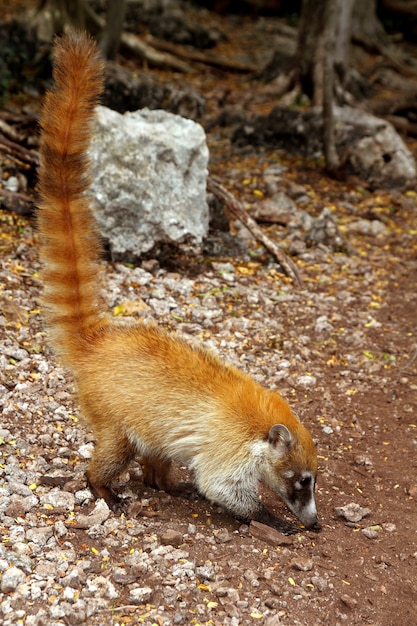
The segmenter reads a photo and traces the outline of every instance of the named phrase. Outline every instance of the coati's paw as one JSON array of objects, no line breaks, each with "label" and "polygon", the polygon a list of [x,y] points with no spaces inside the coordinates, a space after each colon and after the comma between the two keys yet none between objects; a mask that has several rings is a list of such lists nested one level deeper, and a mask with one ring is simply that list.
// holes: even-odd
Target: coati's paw
[{"label": "coati's paw", "polygon": [[180,482],[169,490],[169,494],[177,497],[181,497],[190,500],[199,500],[204,496],[201,496],[196,488],[195,484],[191,482]]},{"label": "coati's paw", "polygon": [[106,486],[96,484],[91,481],[87,472],[87,484],[95,499],[104,499],[107,505],[116,515],[120,515],[127,512],[128,504],[125,500],[121,499],[112,489]]},{"label": "coati's paw", "polygon": [[127,500],[119,497],[112,493],[110,500],[106,500],[107,503],[110,509],[118,516],[122,514],[127,514],[129,506]]},{"label": "coati's paw", "polygon": [[300,528],[289,522],[276,518],[274,522],[269,524],[271,527],[285,535],[291,535],[300,532]]}]

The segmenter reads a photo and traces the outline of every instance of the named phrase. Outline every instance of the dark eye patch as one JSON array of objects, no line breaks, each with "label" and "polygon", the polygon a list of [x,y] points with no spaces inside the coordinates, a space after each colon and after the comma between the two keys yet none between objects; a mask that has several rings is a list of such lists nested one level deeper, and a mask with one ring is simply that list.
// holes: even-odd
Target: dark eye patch
[{"label": "dark eye patch", "polygon": [[308,487],[310,485],[312,476],[309,475],[305,475],[307,476],[302,477],[299,482],[302,488]]}]

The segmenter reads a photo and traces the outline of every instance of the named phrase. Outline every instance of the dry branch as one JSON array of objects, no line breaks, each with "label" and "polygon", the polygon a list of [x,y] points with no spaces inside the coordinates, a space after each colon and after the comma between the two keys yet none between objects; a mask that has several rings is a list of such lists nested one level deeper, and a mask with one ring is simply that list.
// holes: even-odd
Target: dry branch
[{"label": "dry branch", "polygon": [[169,53],[163,53],[150,46],[138,37],[131,33],[123,32],[121,36],[121,45],[140,58],[155,66],[168,68],[186,73],[189,73],[193,71],[191,66]]},{"label": "dry branch", "polygon": [[19,144],[6,138],[5,136],[0,134],[0,149],[14,157],[18,159],[31,165],[38,166],[39,164],[39,155],[35,151],[29,150],[25,148]]},{"label": "dry branch", "polygon": [[[163,53],[159,52],[144,42],[138,37],[131,33],[123,31],[120,38],[121,46],[127,49],[130,53],[154,66],[168,68],[186,73],[190,73],[192,69],[189,65],[172,55],[167,53]],[[95,13],[90,6],[86,4],[85,8],[89,22],[91,23],[96,30],[103,31],[105,27],[105,20]]]},{"label": "dry branch", "polygon": [[280,249],[278,245],[267,236],[258,225],[247,213],[239,201],[219,183],[209,176],[207,182],[207,187],[209,191],[226,204],[227,208],[242,222],[251,233],[277,260],[281,266],[285,274],[290,277],[299,285],[301,285],[301,278],[297,268],[293,261]]},{"label": "dry branch", "polygon": [[148,34],[147,40],[153,48],[167,52],[168,52],[178,57],[184,58],[191,61],[200,63],[228,71],[232,71],[244,73],[257,72],[259,68],[251,64],[243,64],[236,61],[217,56],[217,55],[206,54],[193,50],[184,50],[173,44],[158,39]]},{"label": "dry branch", "polygon": [[5,208],[19,215],[28,216],[33,214],[34,208],[34,203],[32,199],[27,195],[16,192],[12,192],[6,189],[0,188],[0,205]]}]

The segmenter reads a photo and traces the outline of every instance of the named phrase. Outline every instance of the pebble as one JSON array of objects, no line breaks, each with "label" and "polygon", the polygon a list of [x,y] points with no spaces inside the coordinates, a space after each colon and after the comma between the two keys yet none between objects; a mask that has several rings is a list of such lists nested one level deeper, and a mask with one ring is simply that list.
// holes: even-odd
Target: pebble
[{"label": "pebble", "polygon": [[417,483],[415,483],[408,486],[407,491],[408,495],[415,499],[417,499]]},{"label": "pebble", "polygon": [[378,538],[379,534],[378,531],[373,528],[368,527],[366,528],[361,529],[361,533],[366,537],[369,539],[374,539]]},{"label": "pebble", "polygon": [[306,389],[316,387],[317,383],[317,380],[315,376],[311,375],[303,375],[296,378],[296,386],[301,387]]},{"label": "pebble", "polygon": [[14,566],[10,567],[10,568],[3,572],[0,583],[0,589],[2,593],[8,593],[16,591],[18,586],[26,581],[26,574],[20,569]]},{"label": "pebble", "polygon": [[38,546],[43,547],[45,546],[49,539],[53,537],[53,526],[40,526],[40,527],[28,529],[26,532],[26,538],[28,542],[32,542]]},{"label": "pebble", "polygon": [[176,530],[172,529],[167,529],[161,536],[160,540],[162,545],[166,545],[179,546],[183,541],[183,537],[182,533]]},{"label": "pebble", "polygon": [[129,595],[129,602],[133,604],[142,604],[146,603],[150,601],[153,593],[152,587],[136,587],[131,589]]},{"label": "pebble", "polygon": [[311,571],[313,568],[313,561],[311,558],[307,557],[301,557],[301,556],[295,558],[291,560],[291,567],[297,570],[302,571]]},{"label": "pebble", "polygon": [[360,521],[371,512],[371,509],[364,507],[362,507],[358,504],[353,502],[346,505],[339,507],[335,507],[335,511],[336,515],[345,519],[350,522],[356,523]]},{"label": "pebble", "polygon": [[324,592],[326,590],[328,586],[328,582],[326,579],[321,576],[316,575],[311,578],[311,582],[314,587],[317,588],[320,592]]},{"label": "pebble", "polygon": [[341,597],[341,601],[347,606],[352,609],[356,608],[358,603],[358,601],[354,598],[346,594],[343,594]]}]

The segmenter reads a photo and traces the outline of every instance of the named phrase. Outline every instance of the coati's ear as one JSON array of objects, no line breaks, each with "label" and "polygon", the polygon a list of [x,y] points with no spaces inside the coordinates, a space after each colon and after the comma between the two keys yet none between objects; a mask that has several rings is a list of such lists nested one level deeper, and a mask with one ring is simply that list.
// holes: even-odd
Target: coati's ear
[{"label": "coati's ear", "polygon": [[293,444],[293,438],[288,428],[282,424],[276,424],[270,428],[268,436],[268,441],[272,458],[274,462],[278,461],[288,454]]}]

